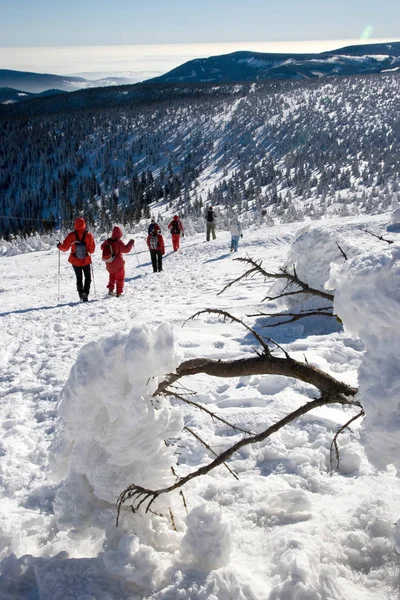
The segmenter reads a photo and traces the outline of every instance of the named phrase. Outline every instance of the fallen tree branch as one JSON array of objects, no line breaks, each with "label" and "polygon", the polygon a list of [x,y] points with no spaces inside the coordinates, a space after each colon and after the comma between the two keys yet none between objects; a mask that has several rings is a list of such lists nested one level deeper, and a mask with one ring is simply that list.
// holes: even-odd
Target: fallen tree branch
[{"label": "fallen tree branch", "polygon": [[377,238],[378,239],[387,243],[390,244],[394,243],[394,240],[389,240],[378,235],[365,229],[363,229],[361,230],[368,234],[372,236]]},{"label": "fallen tree branch", "polygon": [[223,452],[210,463],[190,473],[171,486],[156,490],[152,490],[133,484],[127,487],[120,495],[117,502],[117,526],[122,505],[131,499],[131,511],[136,512],[141,506],[146,503],[145,511],[148,512],[151,506],[160,495],[168,493],[180,488],[194,478],[208,473],[215,468],[226,462],[231,456],[243,447],[247,445],[262,442],[288,424],[303,415],[318,407],[336,403],[345,404],[353,404],[360,405],[356,402],[352,402],[345,398],[340,396],[332,397],[323,397],[311,401],[295,410],[279,421],[262,432],[247,438],[244,438]]},{"label": "fallen tree branch", "polygon": [[295,322],[303,318],[311,316],[325,316],[330,317],[334,316],[333,313],[324,312],[320,311],[310,311],[306,313],[278,313],[280,314],[272,313],[263,313],[263,316],[272,317],[287,317],[285,316],[292,317],[284,321],[280,321],[276,323],[263,325],[263,329],[264,328],[274,327],[286,324]]},{"label": "fallen tree branch", "polygon": [[340,461],[339,447],[338,449],[337,440],[338,436],[347,428],[349,428],[350,424],[359,418],[365,415],[363,408],[358,414],[354,416],[347,422],[341,427],[339,429],[336,433],[331,443],[330,448],[330,466],[333,471],[333,450],[335,450],[335,455],[337,463],[336,465],[336,469],[340,468],[339,467]]},{"label": "fallen tree branch", "polygon": [[[296,290],[292,293],[304,293],[318,296],[333,302],[334,298],[333,294],[311,287],[305,282],[298,278],[295,268],[294,270],[294,274],[289,273],[286,269],[281,269],[279,273],[271,273],[262,268],[262,261],[256,261],[248,257],[240,257],[233,260],[249,264],[251,268],[239,277],[228,284],[218,293],[221,294],[233,284],[245,278],[253,275],[257,273],[268,279],[286,279],[291,284],[298,286],[301,290]],[[285,295],[289,295],[286,292]],[[275,297],[279,298],[280,296]]]},{"label": "fallen tree branch", "polygon": [[226,378],[239,377],[255,375],[280,375],[301,380],[314,386],[319,389],[321,393],[342,398],[356,395],[357,389],[335,379],[312,365],[300,362],[290,357],[281,358],[270,354],[243,358],[227,361],[216,360],[203,358],[191,359],[180,364],[174,373],[167,375],[165,379],[159,383],[154,395],[161,394],[173,383],[185,377],[200,374],[204,374],[215,377]]},{"label": "fallen tree branch", "polygon": [[183,323],[183,326],[188,322],[198,316],[205,313],[212,314],[216,314],[223,317],[229,320],[240,324],[248,331],[252,334],[262,347],[266,355],[270,354],[270,350],[268,346],[260,335],[247,325],[240,319],[232,315],[226,311],[219,309],[206,309],[199,311],[193,315]]},{"label": "fallen tree branch", "polygon": [[187,404],[199,409],[207,414],[213,419],[217,420],[221,422],[234,430],[244,433],[248,435],[252,435],[252,432],[239,427],[229,422],[208,409],[200,404],[188,399],[181,395],[168,388],[159,393],[166,396],[170,396],[174,397]]},{"label": "fallen tree branch", "polygon": [[[217,453],[199,436],[192,429],[185,425],[184,430],[191,434],[196,439],[212,454],[216,457],[218,457]],[[238,474],[236,473],[224,462],[223,464],[232,475],[238,480],[239,478]]]}]

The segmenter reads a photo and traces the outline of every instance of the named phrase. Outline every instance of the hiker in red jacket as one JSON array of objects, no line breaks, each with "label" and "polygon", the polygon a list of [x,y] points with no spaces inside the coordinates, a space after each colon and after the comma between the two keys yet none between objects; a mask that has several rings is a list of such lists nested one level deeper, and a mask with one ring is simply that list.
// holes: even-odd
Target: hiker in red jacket
[{"label": "hiker in red jacket", "polygon": [[84,219],[80,217],[75,220],[74,227],[74,231],[69,232],[63,242],[57,244],[57,248],[61,251],[65,252],[70,249],[70,254],[68,261],[72,264],[76,277],[77,290],[80,298],[83,302],[87,302],[90,290],[91,280],[91,255],[95,250],[95,241],[93,236],[86,228],[86,223]]},{"label": "hiker in red jacket", "polygon": [[165,249],[164,242],[159,225],[155,224],[154,228],[147,238],[147,244],[149,248],[150,252],[153,269],[154,272],[162,272],[162,257],[165,253]]},{"label": "hiker in red jacket", "polygon": [[104,241],[101,246],[102,254],[102,259],[106,264],[106,268],[109,274],[109,282],[107,286],[109,295],[114,295],[114,286],[116,286],[116,297],[122,296],[125,276],[125,262],[122,254],[130,252],[135,243],[133,239],[129,240],[128,244],[124,244],[121,239],[123,235],[122,231],[119,226],[115,226],[112,231],[111,237]]},{"label": "hiker in red jacket", "polygon": [[169,222],[168,229],[171,231],[172,237],[173,250],[176,251],[180,248],[180,235],[184,236],[184,230],[183,225],[177,214],[175,215],[170,223]]}]

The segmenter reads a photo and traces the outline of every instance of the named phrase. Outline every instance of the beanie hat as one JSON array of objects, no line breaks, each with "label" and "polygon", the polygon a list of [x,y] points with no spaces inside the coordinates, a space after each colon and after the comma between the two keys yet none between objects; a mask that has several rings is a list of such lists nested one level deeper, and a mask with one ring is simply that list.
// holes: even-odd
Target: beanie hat
[{"label": "beanie hat", "polygon": [[81,217],[80,217],[76,219],[74,225],[74,229],[77,231],[82,231],[86,229],[86,224],[85,220]]},{"label": "beanie hat", "polygon": [[178,220],[179,219],[178,215],[174,215],[173,220]]},{"label": "beanie hat", "polygon": [[120,239],[123,235],[121,228],[117,226],[114,226],[111,237],[114,239]]}]

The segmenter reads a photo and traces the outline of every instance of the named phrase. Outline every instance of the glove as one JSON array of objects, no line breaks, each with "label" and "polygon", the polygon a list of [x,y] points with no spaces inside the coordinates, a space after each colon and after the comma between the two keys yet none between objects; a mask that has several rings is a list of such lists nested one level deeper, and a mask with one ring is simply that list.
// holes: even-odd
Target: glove
[{"label": "glove", "polygon": [[135,240],[131,239],[130,242],[130,244],[131,242],[133,246],[135,244]]},{"label": "glove", "polygon": [[182,237],[184,237],[184,233],[182,233]]},{"label": "glove", "polygon": [[57,249],[60,250],[61,243],[59,242],[57,245]]},{"label": "glove", "polygon": [[243,234],[241,234],[240,238],[241,236],[241,240],[243,238]]}]

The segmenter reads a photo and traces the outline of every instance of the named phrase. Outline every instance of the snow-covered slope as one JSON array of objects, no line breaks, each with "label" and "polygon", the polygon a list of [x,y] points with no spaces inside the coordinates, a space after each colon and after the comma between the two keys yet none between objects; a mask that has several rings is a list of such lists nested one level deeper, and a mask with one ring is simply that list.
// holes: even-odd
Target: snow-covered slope
[{"label": "snow-covered slope", "polygon": [[[323,285],[331,259],[336,265],[330,288],[338,287],[338,314],[344,317],[345,331],[318,323],[313,329],[300,322],[275,329],[261,329],[266,320],[257,319],[257,331],[273,337],[295,358],[314,364],[341,380],[356,386],[358,369],[364,358],[364,343],[350,334],[354,330],[367,335],[367,356],[371,355],[368,321],[356,320],[347,305],[358,306],[357,289],[362,290],[365,307],[375,291],[362,286],[368,255],[383,256],[391,248],[362,229],[382,235],[391,215],[321,221],[292,243],[305,224],[300,223],[245,229],[237,255],[229,254],[229,232],[217,230],[217,240],[206,243],[203,234],[185,235],[180,252],[173,253],[168,233],[164,272],[153,275],[143,235],[136,238],[136,251],[127,256],[125,295],[119,299],[106,296],[106,271],[96,251],[91,303],[78,304],[73,273],[62,254],[60,280],[56,248],[0,258],[1,292],[0,485],[0,597],[5,600],[208,600],[393,600],[397,598],[399,557],[395,549],[400,484],[393,467],[376,469],[363,448],[358,420],[339,437],[340,463],[330,470],[330,445],[335,431],[357,412],[351,407],[320,408],[292,423],[264,443],[240,450],[228,464],[240,475],[238,480],[223,466],[183,487],[186,509],[180,496],[163,498],[172,506],[172,514],[161,505],[162,516],[123,508],[119,528],[115,529],[116,499],[128,481],[160,488],[177,476],[182,476],[211,461],[212,455],[183,425],[191,429],[218,454],[243,435],[172,397],[156,404],[149,398],[157,380],[183,360],[198,357],[225,359],[253,355],[255,340],[237,324],[222,323],[215,315],[202,315],[182,326],[185,320],[204,307],[224,309],[252,324],[247,315],[268,307],[259,304],[268,289],[263,279],[245,279],[218,295],[222,287],[241,274],[244,266],[231,258],[250,255],[272,271],[307,251],[309,265],[314,265],[312,239],[317,240],[321,258],[313,271],[314,285]],[[314,396],[314,388],[293,379],[276,376],[255,376],[221,380],[200,375],[181,383],[198,394],[190,398],[238,426],[259,432]],[[390,372],[393,382],[399,382],[398,337],[392,320],[391,349],[379,345],[379,353],[394,351]],[[336,235],[356,249],[347,267],[342,255],[328,250]],[[393,286],[391,294],[392,318],[399,313],[399,294]],[[380,336],[386,317],[384,313],[375,319],[371,334]],[[375,261],[376,283],[387,268],[384,257]],[[372,405],[371,391],[365,389],[367,407]],[[384,286],[378,303],[387,302]],[[381,379],[378,394],[387,394]],[[347,319],[355,321],[348,331]]]}]

